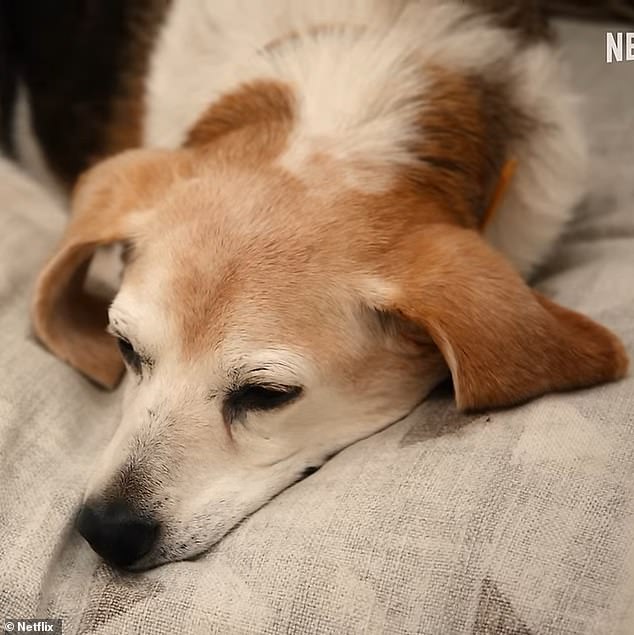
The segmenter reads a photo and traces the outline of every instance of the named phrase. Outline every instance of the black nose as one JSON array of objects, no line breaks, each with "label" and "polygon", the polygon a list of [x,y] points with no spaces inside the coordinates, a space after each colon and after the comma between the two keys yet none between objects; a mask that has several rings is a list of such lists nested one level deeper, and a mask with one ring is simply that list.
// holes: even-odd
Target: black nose
[{"label": "black nose", "polygon": [[149,552],[156,539],[159,524],[149,519],[144,518],[135,513],[131,507],[123,502],[118,501],[103,505],[84,505],[81,509],[77,519],[77,527],[79,532],[102,558],[115,565],[124,567],[131,565]]}]

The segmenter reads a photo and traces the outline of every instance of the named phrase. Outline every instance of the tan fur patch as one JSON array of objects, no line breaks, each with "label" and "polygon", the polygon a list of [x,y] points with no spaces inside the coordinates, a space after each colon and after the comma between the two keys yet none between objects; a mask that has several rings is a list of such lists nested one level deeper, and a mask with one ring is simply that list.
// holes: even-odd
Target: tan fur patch
[{"label": "tan fur patch", "polygon": [[[260,304],[270,317],[276,315],[288,334],[300,332],[310,340],[313,317],[311,310],[317,303],[310,297],[314,290],[304,284],[322,273],[318,258],[311,264],[316,248],[305,234],[307,226],[297,215],[300,210],[315,204],[303,184],[279,169],[262,165],[257,176],[249,177],[240,173],[234,178],[230,173],[224,181],[223,193],[210,205],[206,216],[200,213],[193,195],[189,207],[192,212],[183,224],[184,235],[171,253],[173,269],[170,295],[173,299],[173,310],[178,324],[183,355],[189,359],[204,353],[221,342],[227,333],[227,328],[237,321],[245,329],[255,326],[250,335],[257,337],[258,312],[238,318],[242,298],[252,307]],[[245,213],[236,195],[259,209]],[[177,214],[182,217],[182,210],[172,210],[168,215]],[[302,307],[298,312],[290,307]]]},{"label": "tan fur patch", "polygon": [[[294,117],[294,96],[290,88],[281,82],[260,80],[245,84],[217,100],[191,129],[184,145],[189,148],[204,148],[214,144],[213,153],[223,152],[226,159],[245,161],[252,164],[270,161],[284,150]],[[222,147],[217,144],[222,140]]]}]

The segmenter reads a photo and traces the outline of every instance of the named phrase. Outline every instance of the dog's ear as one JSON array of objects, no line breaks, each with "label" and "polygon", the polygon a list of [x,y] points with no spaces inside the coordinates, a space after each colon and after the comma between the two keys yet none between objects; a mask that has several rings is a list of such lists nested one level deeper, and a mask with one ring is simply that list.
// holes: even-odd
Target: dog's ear
[{"label": "dog's ear", "polygon": [[621,378],[627,373],[628,359],[622,344],[610,331],[581,315],[557,305],[529,289],[512,267],[502,256],[487,245],[476,232],[451,226],[438,225],[427,228],[423,236],[407,238],[402,248],[394,251],[393,261],[389,262],[390,297],[378,309],[398,314],[427,331],[442,353],[451,372],[458,408],[467,410],[509,406],[549,392],[585,387]]},{"label": "dog's ear", "polygon": [[91,295],[85,289],[85,278],[91,260],[98,247],[132,239],[145,217],[150,214],[152,205],[171,182],[178,170],[174,165],[182,165],[180,158],[174,159],[176,152],[157,150],[132,150],[102,162],[84,174],[78,182],[73,195],[71,219],[58,248],[38,277],[32,307],[32,320],[36,336],[56,355],[104,387],[113,388],[121,378],[124,368],[114,339],[106,332],[108,301]]}]

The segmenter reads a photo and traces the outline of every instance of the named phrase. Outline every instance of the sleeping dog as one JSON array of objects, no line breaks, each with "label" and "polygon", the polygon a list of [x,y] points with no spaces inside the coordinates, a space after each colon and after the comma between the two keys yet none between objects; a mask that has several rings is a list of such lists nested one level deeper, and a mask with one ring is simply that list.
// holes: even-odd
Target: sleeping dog
[{"label": "sleeping dog", "polygon": [[[549,392],[585,387],[623,377],[629,364],[622,345],[610,331],[532,291],[524,281],[551,251],[583,189],[586,146],[546,25],[528,4],[483,0],[276,0],[265,3],[213,0],[153,1],[111,4],[119,9],[119,21],[111,24],[92,3],[80,16],[62,14],[83,46],[52,46],[49,76],[26,54],[17,86],[14,152],[48,181],[72,189],[72,215],[64,237],[37,281],[32,314],[36,334],[52,352],[102,386],[114,388],[127,368],[120,426],[93,473],[78,518],[78,529],[96,551],[113,564],[137,570],[193,556],[207,549],[250,513],[339,450],[382,429],[411,412],[439,382],[451,375],[457,406],[462,410],[507,407]],[[86,292],[86,272],[98,248],[123,244],[124,275],[112,302]],[[97,46],[109,33],[113,47]]]}]

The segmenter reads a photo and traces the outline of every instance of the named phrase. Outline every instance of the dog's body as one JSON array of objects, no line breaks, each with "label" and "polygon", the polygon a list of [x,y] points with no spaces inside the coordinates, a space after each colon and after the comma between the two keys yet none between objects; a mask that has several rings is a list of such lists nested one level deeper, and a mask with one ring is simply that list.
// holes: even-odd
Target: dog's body
[{"label": "dog's body", "polygon": [[[121,426],[91,484],[80,526],[98,552],[120,564],[142,567],[195,554],[219,539],[234,524],[329,455],[404,416],[450,371],[461,409],[506,406],[546,392],[613,380],[625,374],[628,360],[618,340],[605,329],[532,293],[521,281],[549,253],[581,193],[584,176],[584,146],[572,103],[541,21],[499,2],[351,0],[265,3],[178,0],[154,14],[144,47],[111,110],[93,158],[114,154],[83,176],[75,194],[73,218],[61,247],[40,278],[34,306],[35,331],[52,350],[101,384],[114,386],[123,368],[113,340],[104,333],[106,306],[81,291],[86,267],[97,246],[123,241],[130,249],[122,287],[110,309],[110,328],[131,371]],[[478,232],[508,162],[518,165],[503,201],[486,227],[486,242]],[[22,123],[16,153],[41,170],[43,159]],[[75,181],[74,169],[58,167],[49,142],[47,161],[59,180]],[[24,123],[27,100],[17,110]],[[129,145],[143,148],[116,155]]]}]

